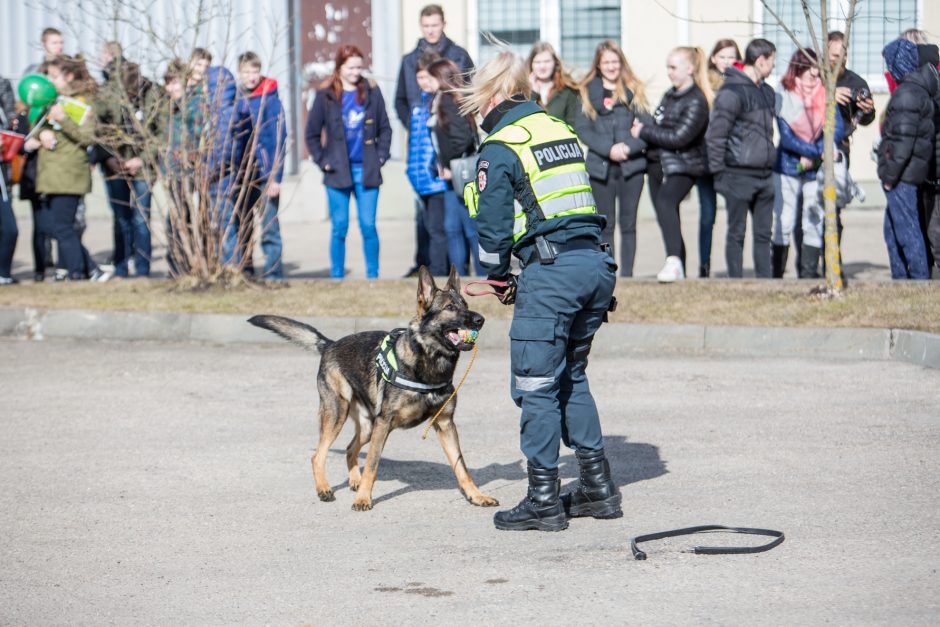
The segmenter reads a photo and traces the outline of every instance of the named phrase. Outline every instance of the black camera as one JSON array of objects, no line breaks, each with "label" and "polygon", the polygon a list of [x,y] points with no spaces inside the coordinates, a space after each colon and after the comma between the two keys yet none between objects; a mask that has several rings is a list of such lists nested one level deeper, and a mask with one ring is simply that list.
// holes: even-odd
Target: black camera
[{"label": "black camera", "polygon": [[872,98],[872,94],[870,90],[866,87],[861,87],[852,90],[852,100],[857,102],[859,100],[867,100]]}]

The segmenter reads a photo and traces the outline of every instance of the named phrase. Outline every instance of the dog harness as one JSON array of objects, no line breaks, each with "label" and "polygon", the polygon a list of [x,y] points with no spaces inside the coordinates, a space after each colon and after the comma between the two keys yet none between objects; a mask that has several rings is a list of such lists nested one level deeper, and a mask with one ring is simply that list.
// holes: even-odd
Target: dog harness
[{"label": "dog harness", "polygon": [[398,360],[395,351],[395,345],[400,336],[406,331],[402,328],[391,330],[380,343],[379,351],[375,359],[379,376],[391,385],[410,391],[426,394],[434,392],[447,392],[453,389],[452,380],[439,384],[431,385],[411,380],[400,374]]}]

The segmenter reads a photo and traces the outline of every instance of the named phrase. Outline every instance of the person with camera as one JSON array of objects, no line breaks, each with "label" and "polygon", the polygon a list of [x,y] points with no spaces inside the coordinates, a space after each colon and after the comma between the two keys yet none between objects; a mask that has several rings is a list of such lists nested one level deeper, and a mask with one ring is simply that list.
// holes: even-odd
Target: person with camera
[{"label": "person with camera", "polygon": [[[828,56],[830,64],[834,69],[838,67],[838,76],[836,90],[836,97],[838,104],[838,109],[845,128],[842,141],[836,143],[848,163],[850,143],[850,137],[858,126],[867,126],[871,124],[876,115],[874,103],[869,85],[860,75],[846,68],[848,53],[843,32],[833,31],[828,34]],[[842,54],[841,65],[838,66]]]}]

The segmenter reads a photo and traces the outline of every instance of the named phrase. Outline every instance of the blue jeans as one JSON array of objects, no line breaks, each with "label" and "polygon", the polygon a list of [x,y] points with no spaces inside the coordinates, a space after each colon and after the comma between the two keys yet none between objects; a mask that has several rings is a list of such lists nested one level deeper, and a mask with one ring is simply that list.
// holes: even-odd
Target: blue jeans
[{"label": "blue jeans", "polygon": [[348,231],[350,195],[355,194],[359,226],[362,236],[367,278],[377,278],[379,271],[379,241],[376,225],[377,204],[379,187],[363,187],[363,166],[352,164],[353,187],[342,188],[326,187],[332,227],[330,248],[331,268],[331,277],[335,279],[343,278],[345,274],[345,239]]},{"label": "blue jeans", "polygon": [[456,266],[461,275],[466,275],[468,256],[468,247],[476,274],[482,276],[487,274],[479,261],[478,237],[476,225],[461,197],[455,191],[446,191],[445,196],[445,208],[444,227],[447,238],[448,254],[450,263]]},{"label": "blue jeans", "polygon": [[209,204],[211,213],[219,217],[218,225],[222,264],[241,267],[244,259],[245,245],[249,238],[251,221],[245,222],[242,210],[236,211],[235,202],[239,189],[233,185],[231,176],[227,176],[208,185]]},{"label": "blue jeans", "polygon": [[884,219],[884,234],[893,279],[929,279],[929,271],[925,241],[920,222],[917,187],[911,184],[899,182],[896,187],[886,193],[887,199],[887,206]]},{"label": "blue jeans", "polygon": [[713,228],[715,223],[717,208],[717,198],[712,174],[699,177],[696,184],[700,207],[699,234],[699,244],[700,266],[710,265],[710,257],[711,253]]},{"label": "blue jeans", "polygon": [[114,253],[113,260],[116,276],[125,277],[129,275],[129,258],[134,257],[135,275],[140,276],[149,276],[152,248],[150,227],[151,203],[151,188],[146,180],[116,178],[106,181],[106,190],[114,216]]},{"label": "blue jeans", "polygon": [[264,200],[264,207],[261,213],[261,248],[265,258],[262,277],[266,279],[281,280],[285,277],[282,261],[282,240],[278,218],[279,202],[279,197],[270,197],[263,193],[268,181],[261,181],[251,186],[247,193],[245,202],[246,211],[252,210],[259,201]]}]

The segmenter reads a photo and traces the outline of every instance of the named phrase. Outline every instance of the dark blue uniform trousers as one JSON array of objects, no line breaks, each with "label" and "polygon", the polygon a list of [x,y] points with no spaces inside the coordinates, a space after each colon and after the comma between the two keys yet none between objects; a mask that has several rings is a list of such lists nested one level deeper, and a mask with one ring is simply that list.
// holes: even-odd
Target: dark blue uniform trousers
[{"label": "dark blue uniform trousers", "polygon": [[[576,450],[597,450],[604,446],[597,409],[589,388],[586,372],[588,346],[584,341],[592,338],[602,323],[611,299],[616,280],[614,263],[608,254],[594,250],[574,250],[559,254],[554,263],[544,265],[534,262],[526,266],[519,277],[514,315],[510,330],[511,346],[512,397],[521,410],[521,450],[531,464],[541,468],[556,468],[559,463],[559,441]],[[570,349],[576,349],[576,355],[569,359]]]}]

